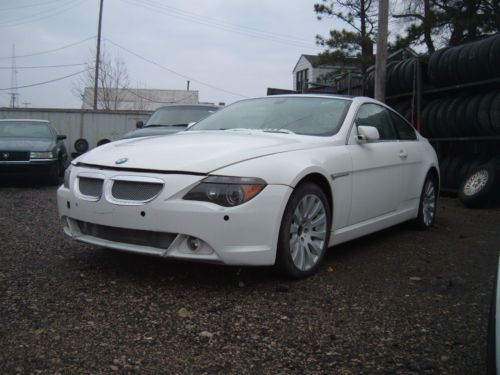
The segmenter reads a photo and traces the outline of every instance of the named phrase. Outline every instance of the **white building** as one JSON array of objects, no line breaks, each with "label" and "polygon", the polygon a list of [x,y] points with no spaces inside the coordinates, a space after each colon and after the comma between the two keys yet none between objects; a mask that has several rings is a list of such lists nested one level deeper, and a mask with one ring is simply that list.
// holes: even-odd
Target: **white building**
[{"label": "white building", "polygon": [[359,71],[359,67],[357,64],[343,63],[332,65],[318,65],[319,60],[319,56],[315,55],[307,55],[303,54],[300,57],[293,70],[293,88],[297,91],[301,91],[305,82],[318,83],[326,83],[321,81],[321,77],[328,73],[338,73],[355,72]]},{"label": "white building", "polygon": [[[109,89],[105,90],[101,89],[98,90],[98,109],[121,110],[129,110],[152,111],[161,106],[168,104],[199,104],[199,93],[196,89],[192,91],[182,90],[140,89],[131,89]],[[93,109],[93,101],[94,93],[92,87],[85,88],[82,100],[82,109]]]}]

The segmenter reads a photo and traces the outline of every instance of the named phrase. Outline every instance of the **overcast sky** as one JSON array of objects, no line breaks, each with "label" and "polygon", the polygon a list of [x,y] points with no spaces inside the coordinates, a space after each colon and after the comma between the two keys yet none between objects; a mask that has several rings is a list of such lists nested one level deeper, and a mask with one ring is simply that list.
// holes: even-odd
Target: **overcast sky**
[{"label": "overcast sky", "polygon": [[[326,34],[333,25],[332,20],[317,21],[312,6],[318,0],[190,0],[104,0],[103,23],[102,32],[104,47],[109,54],[120,56],[126,64],[132,87],[156,89],[186,89],[187,78],[191,81],[190,89],[199,91],[199,101],[230,103],[243,98],[266,95],[267,87],[292,89],[292,71],[301,54],[315,54],[322,50],[315,45],[315,34]],[[26,86],[56,79],[76,73],[85,68],[82,64],[90,59],[96,42],[99,0],[1,0],[0,6],[0,89],[11,88],[12,45],[16,46],[17,86]],[[20,106],[66,108],[81,108],[81,103],[71,90],[78,83],[78,75],[61,80],[28,88],[18,88]],[[10,105],[10,90],[0,90],[0,107]],[[33,68],[55,65],[72,65],[63,67]]]}]

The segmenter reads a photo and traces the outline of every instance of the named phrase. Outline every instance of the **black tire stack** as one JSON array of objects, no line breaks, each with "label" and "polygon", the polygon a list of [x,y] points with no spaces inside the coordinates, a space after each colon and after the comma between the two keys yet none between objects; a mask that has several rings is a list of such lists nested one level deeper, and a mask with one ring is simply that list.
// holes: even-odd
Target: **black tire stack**
[{"label": "black tire stack", "polygon": [[430,57],[428,67],[428,77],[431,84],[438,87],[464,83],[475,82],[492,78],[500,77],[500,34],[498,34],[457,46],[443,49],[434,52]]},{"label": "black tire stack", "polygon": [[466,137],[477,136],[481,136],[500,135],[500,90],[491,90],[483,93],[475,94],[460,94],[456,96],[434,99],[426,104],[422,112],[422,127],[421,132],[425,137],[432,138]]},{"label": "black tire stack", "polygon": [[[403,60],[389,62],[386,67],[386,75],[387,79],[386,84],[386,95],[394,95],[411,92],[414,88],[415,72],[418,62],[416,58],[411,58]],[[367,75],[367,86],[369,95],[373,96],[374,90],[374,70]]]},{"label": "black tire stack", "polygon": [[[441,187],[451,191],[456,191],[462,203],[470,207],[478,207],[500,196],[500,178],[498,178],[500,162],[498,144],[492,141],[486,142],[480,140],[466,141],[470,137],[480,137],[487,140],[500,135],[500,87],[498,83],[491,83],[491,81],[500,78],[500,34],[479,39],[462,45],[439,50],[432,54],[428,62],[426,79],[431,88],[443,88],[426,98],[421,115],[421,133],[440,148]],[[462,87],[454,89],[454,85],[469,84]],[[462,138],[460,142],[453,139]]]},{"label": "black tire stack", "polygon": [[[439,50],[433,53],[426,62],[421,59],[413,58],[388,62],[386,73],[387,79],[386,86],[387,102],[411,123],[417,112],[412,112],[411,100],[416,91],[417,65],[420,69],[423,86],[420,119],[420,132],[431,141],[438,151],[440,157],[441,179],[441,189],[457,192],[462,201],[468,206],[481,205],[495,195],[500,198],[500,188],[497,176],[500,163],[500,141],[496,140],[500,133],[500,34],[486,36],[464,44]],[[367,76],[367,89],[369,96],[374,94],[374,69]],[[477,180],[484,184],[480,189]],[[484,183],[486,174],[490,180]],[[467,189],[470,195],[464,194]]]}]

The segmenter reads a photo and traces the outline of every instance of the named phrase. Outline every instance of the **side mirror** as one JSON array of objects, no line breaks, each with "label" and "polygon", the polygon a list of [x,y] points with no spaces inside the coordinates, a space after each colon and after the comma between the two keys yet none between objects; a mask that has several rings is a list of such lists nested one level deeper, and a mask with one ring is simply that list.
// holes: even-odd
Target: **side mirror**
[{"label": "side mirror", "polygon": [[375,141],[380,139],[380,135],[377,128],[373,126],[360,125],[356,127],[358,132],[357,138],[358,142],[362,143],[370,141]]},{"label": "side mirror", "polygon": [[57,135],[57,140],[63,140],[67,139],[67,136],[65,135]]},{"label": "side mirror", "polygon": [[195,124],[197,123],[195,122],[191,122],[187,125],[186,130],[190,128]]},{"label": "side mirror", "polygon": [[144,122],[139,120],[139,121],[136,122],[136,128],[143,128],[144,126]]}]

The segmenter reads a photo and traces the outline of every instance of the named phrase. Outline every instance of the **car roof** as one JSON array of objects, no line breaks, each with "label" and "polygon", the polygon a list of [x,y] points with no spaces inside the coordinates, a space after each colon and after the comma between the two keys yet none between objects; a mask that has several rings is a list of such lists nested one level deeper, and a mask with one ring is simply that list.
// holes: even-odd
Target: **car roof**
[{"label": "car roof", "polygon": [[17,119],[0,119],[0,122],[36,122],[48,124],[51,123],[47,120],[35,119],[19,119],[15,118]]},{"label": "car roof", "polygon": [[183,107],[187,108],[190,107],[214,109],[219,109],[220,107],[216,105],[208,104],[172,104],[163,106],[157,108],[157,110],[160,109],[175,107]]},{"label": "car roof", "polygon": [[303,97],[328,98],[333,98],[347,100],[352,100],[356,98],[357,97],[352,96],[336,94],[320,93],[300,93],[296,94],[290,94],[272,95],[266,96],[266,98],[283,97]]}]

